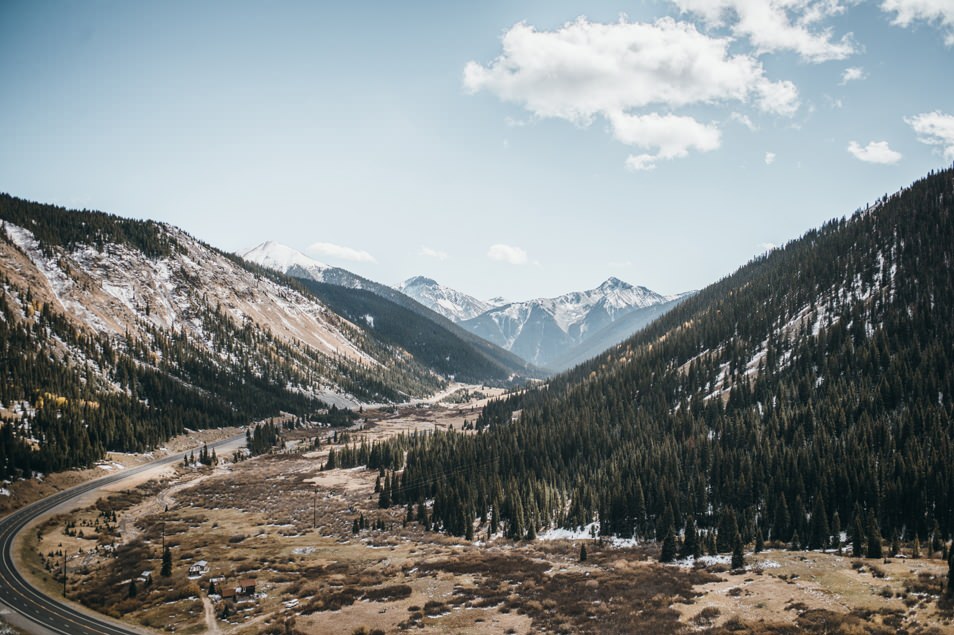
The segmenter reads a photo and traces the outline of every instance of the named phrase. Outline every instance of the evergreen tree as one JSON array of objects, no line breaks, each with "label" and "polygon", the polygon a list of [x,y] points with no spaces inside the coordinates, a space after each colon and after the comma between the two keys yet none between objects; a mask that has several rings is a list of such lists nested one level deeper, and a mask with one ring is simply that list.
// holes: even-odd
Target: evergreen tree
[{"label": "evergreen tree", "polygon": [[135,578],[131,578],[128,588],[128,592],[127,594],[128,598],[133,598],[137,596],[138,591]]},{"label": "evergreen tree", "polygon": [[756,554],[761,553],[764,549],[764,541],[762,532],[761,527],[757,528],[755,543],[754,551]]},{"label": "evergreen tree", "polygon": [[670,525],[665,534],[662,545],[659,561],[663,563],[668,563],[673,561],[676,556],[676,541],[674,528]]},{"label": "evergreen tree", "polygon": [[864,552],[864,545],[866,538],[861,517],[861,512],[857,509],[852,527],[852,556],[857,558],[863,556]]},{"label": "evergreen tree", "polygon": [[797,529],[793,534],[790,546],[790,551],[797,551],[801,549],[801,539],[799,535]]},{"label": "evergreen tree", "polygon": [[952,549],[948,561],[949,568],[948,572],[947,589],[948,595],[954,597],[954,549]]},{"label": "evergreen tree", "polygon": [[586,544],[581,544],[581,546],[579,554],[579,561],[584,563],[587,559],[587,551],[585,545]]},{"label": "evergreen tree", "polygon": [[172,570],[172,556],[171,549],[167,546],[164,551],[162,557],[162,562],[160,572],[160,576],[167,577],[171,576]]},{"label": "evergreen tree", "polygon": [[734,547],[733,543],[736,535],[739,531],[735,511],[728,507],[724,507],[720,515],[720,519],[717,536],[717,548],[718,552],[722,553],[731,551]]},{"label": "evergreen tree", "polygon": [[680,558],[686,558],[693,557],[697,558],[701,555],[696,528],[695,521],[691,516],[686,525],[684,538],[680,554]]},{"label": "evergreen tree", "polygon": [[813,550],[822,549],[828,546],[830,537],[827,517],[827,513],[821,493],[816,495],[811,520],[811,529],[808,542],[808,549]]},{"label": "evergreen tree", "polygon": [[731,562],[731,567],[736,570],[744,568],[745,564],[744,555],[744,545],[740,534],[736,533]]},{"label": "evergreen tree", "polygon": [[869,509],[868,513],[866,534],[867,536],[867,558],[879,559],[883,557],[882,546],[882,539],[876,516],[873,509]]},{"label": "evergreen tree", "polygon": [[832,518],[832,533],[831,546],[841,552],[841,548],[842,544],[841,539],[841,535],[842,529],[840,516],[837,510],[836,510]]}]

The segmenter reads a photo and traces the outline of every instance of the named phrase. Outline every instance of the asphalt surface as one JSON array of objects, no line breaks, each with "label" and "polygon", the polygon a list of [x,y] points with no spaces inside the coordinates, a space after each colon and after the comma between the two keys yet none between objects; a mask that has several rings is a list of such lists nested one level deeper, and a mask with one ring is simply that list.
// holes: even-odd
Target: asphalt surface
[{"label": "asphalt surface", "polygon": [[[156,467],[181,461],[184,453],[180,452],[157,460],[85,483],[57,493],[20,509],[0,520],[0,602],[26,620],[9,620],[29,632],[71,635],[139,635],[143,632],[77,610],[62,602],[62,598],[48,595],[34,586],[17,570],[13,557],[14,542],[17,534],[39,517],[66,502],[108,485],[113,484]],[[241,435],[209,444],[210,448],[216,448],[245,438]]]}]

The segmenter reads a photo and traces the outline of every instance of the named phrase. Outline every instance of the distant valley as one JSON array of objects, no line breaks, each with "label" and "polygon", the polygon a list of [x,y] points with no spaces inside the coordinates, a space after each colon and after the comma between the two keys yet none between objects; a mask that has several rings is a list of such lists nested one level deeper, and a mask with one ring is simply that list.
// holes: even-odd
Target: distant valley
[{"label": "distant valley", "polygon": [[[594,289],[569,293],[553,298],[545,298],[516,302],[507,302],[500,299],[483,301],[424,276],[414,276],[397,285],[397,290],[424,306],[458,324],[463,329],[515,354],[529,364],[554,372],[565,370],[622,341],[690,296],[692,292],[666,296],[612,277]],[[245,259],[288,275],[355,289],[364,289],[393,300],[393,289],[341,269],[325,265],[288,246],[269,241],[238,253]]]}]

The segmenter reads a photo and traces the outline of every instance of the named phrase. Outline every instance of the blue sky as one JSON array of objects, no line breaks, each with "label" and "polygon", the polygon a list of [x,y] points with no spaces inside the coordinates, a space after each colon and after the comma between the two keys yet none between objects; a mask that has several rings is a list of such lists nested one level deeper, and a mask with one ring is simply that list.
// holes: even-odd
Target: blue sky
[{"label": "blue sky", "polygon": [[161,3],[0,2],[0,191],[40,201],[170,222],[222,249],[235,250],[271,239],[387,284],[421,273],[479,297],[529,298],[592,287],[611,275],[667,293],[699,288],[731,272],[770,244],[780,244],[835,216],[841,216],[954,160],[954,5],[948,0],[815,1],[811,0],[664,0],[645,2]]}]

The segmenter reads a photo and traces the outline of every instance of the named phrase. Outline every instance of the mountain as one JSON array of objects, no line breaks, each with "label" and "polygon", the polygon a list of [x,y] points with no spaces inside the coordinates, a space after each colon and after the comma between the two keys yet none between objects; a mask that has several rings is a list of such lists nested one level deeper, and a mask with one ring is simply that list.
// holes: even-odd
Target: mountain
[{"label": "mountain", "polygon": [[[802,550],[841,544],[840,530],[847,530],[856,550],[879,554],[883,539],[926,543],[954,532],[954,253],[954,169],[946,169],[772,251],[689,298],[618,346],[535,389],[489,404],[476,422],[480,433],[423,440],[411,448],[402,482],[425,484],[404,490],[396,502],[435,500],[434,526],[458,534],[490,507],[502,531],[520,539],[548,526],[581,527],[598,521],[598,532],[649,540],[691,531],[720,552],[731,551],[737,535],[744,545],[764,539]],[[446,465],[465,466],[438,480]],[[494,456],[492,468],[472,457]]]},{"label": "mountain", "polygon": [[242,258],[247,261],[252,262],[264,267],[276,270],[294,277],[312,279],[320,282],[325,281],[325,276],[330,274],[331,267],[309,257],[297,250],[272,241],[266,241],[257,246],[237,253]]},{"label": "mountain", "polygon": [[76,212],[0,194],[0,356],[4,361],[4,381],[0,382],[0,419],[11,423],[0,425],[0,478],[88,464],[107,450],[144,450],[187,428],[240,424],[284,411],[305,415],[336,403],[391,402],[430,394],[445,384],[442,376],[391,339],[380,338],[367,324],[342,318],[292,278],[259,268],[205,245],[172,225],[124,219],[98,212]]},{"label": "mountain", "polygon": [[[269,241],[255,247],[239,252],[238,256],[247,262],[294,277],[351,289],[364,290],[383,298],[393,304],[433,323],[449,333],[449,337],[461,341],[473,349],[498,370],[482,379],[491,383],[499,381],[501,377],[500,370],[504,371],[502,376],[539,377],[545,374],[518,356],[464,329],[447,317],[429,308],[409,295],[391,287],[368,279],[341,268],[326,266],[287,246]],[[353,314],[355,307],[346,309],[342,304],[348,295],[334,294],[335,299],[341,309]],[[356,307],[367,302],[356,294],[354,303]],[[469,359],[469,355],[458,358]],[[469,375],[466,371],[461,377]],[[319,286],[311,289],[323,289]]]},{"label": "mountain", "polygon": [[454,289],[439,284],[432,279],[421,276],[416,276],[408,279],[398,285],[398,290],[421,303],[425,306],[455,322],[459,322],[473,318],[493,307],[491,303],[482,301]]},{"label": "mountain", "polygon": [[[631,285],[612,276],[593,290],[569,293],[558,297],[510,303],[490,309],[475,317],[461,322],[462,327],[522,357],[535,365],[556,370],[564,369],[602,351],[587,343],[594,335],[600,335],[597,341],[611,345],[617,343],[682,300],[686,296],[663,296],[644,287]],[[625,322],[620,322],[621,318],[638,313]],[[619,323],[616,329],[608,330],[614,323]],[[634,330],[622,331],[623,325]]]},{"label": "mountain", "polygon": [[[527,368],[516,359],[504,359],[503,355],[487,354],[491,344],[487,343],[483,346],[474,346],[474,336],[456,331],[434,320],[395,303],[370,291],[317,282],[313,280],[303,280],[302,284],[326,306],[352,322],[365,324],[379,340],[401,347],[413,355],[415,359],[445,376],[451,376],[458,381],[499,385],[508,385],[515,375],[526,376]],[[496,349],[502,354],[506,352]]]}]

